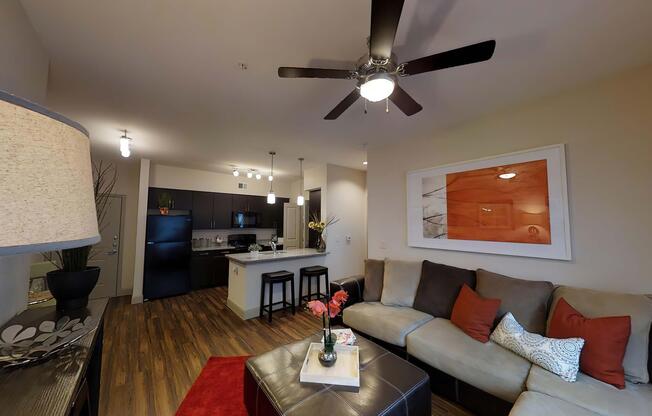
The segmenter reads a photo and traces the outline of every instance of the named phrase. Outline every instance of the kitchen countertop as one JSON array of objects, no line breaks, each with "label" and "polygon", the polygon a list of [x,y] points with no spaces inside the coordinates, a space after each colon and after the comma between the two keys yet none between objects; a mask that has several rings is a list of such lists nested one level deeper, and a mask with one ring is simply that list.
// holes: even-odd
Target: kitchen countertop
[{"label": "kitchen countertop", "polygon": [[301,258],[324,256],[328,254],[328,252],[319,253],[315,250],[317,249],[305,248],[304,249],[280,250],[275,254],[272,252],[260,252],[257,256],[250,253],[227,254],[226,257],[232,261],[245,265],[249,264],[269,262],[285,260],[291,260]]},{"label": "kitchen countertop", "polygon": [[206,246],[200,247],[192,247],[192,251],[194,252],[201,251],[222,250],[226,250],[235,249],[235,247],[233,246],[228,245],[224,244],[219,245],[215,244],[211,244]]}]

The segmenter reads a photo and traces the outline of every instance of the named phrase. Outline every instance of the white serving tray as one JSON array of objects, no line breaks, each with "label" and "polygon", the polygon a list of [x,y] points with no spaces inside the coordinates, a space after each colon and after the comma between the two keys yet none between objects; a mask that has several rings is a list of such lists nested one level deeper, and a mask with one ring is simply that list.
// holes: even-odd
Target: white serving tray
[{"label": "white serving tray", "polygon": [[359,354],[359,350],[358,346],[353,346],[336,344],[334,348],[337,354],[337,359],[335,363],[332,367],[323,367],[319,361],[318,355],[324,345],[320,343],[311,343],[305,358],[300,373],[300,382],[328,384],[355,387],[360,387]]}]

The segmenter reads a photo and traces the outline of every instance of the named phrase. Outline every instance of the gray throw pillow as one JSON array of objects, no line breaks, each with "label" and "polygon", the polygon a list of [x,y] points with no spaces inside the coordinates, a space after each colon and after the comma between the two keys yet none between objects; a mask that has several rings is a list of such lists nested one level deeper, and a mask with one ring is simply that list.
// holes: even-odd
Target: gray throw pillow
[{"label": "gray throw pillow", "polygon": [[545,335],[546,320],[550,298],[555,287],[551,282],[543,281],[533,281],[514,278],[487,271],[479,268],[476,273],[477,278],[476,291],[480,296],[487,298],[497,298],[502,301],[495,322],[496,326],[507,312],[511,312],[515,319],[529,332]]},{"label": "gray throw pillow", "polygon": [[421,262],[392,260],[385,260],[385,268],[383,286],[381,299],[381,303],[387,306],[403,306],[412,307],[414,302],[415,297],[420,278],[421,270]]},{"label": "gray throw pillow", "polygon": [[365,262],[364,287],[363,292],[363,300],[366,302],[373,302],[380,301],[382,295],[384,274],[385,262],[384,260],[367,259]]},{"label": "gray throw pillow", "polygon": [[429,314],[435,317],[450,319],[453,307],[463,285],[467,284],[470,288],[475,289],[476,283],[475,271],[455,267],[428,261],[424,261],[422,267],[421,277],[413,307],[418,310]]}]

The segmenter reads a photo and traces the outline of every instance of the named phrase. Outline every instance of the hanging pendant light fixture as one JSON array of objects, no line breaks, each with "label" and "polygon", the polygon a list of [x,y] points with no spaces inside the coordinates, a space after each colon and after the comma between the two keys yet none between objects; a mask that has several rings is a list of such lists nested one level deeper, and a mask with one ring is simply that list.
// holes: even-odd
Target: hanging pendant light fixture
[{"label": "hanging pendant light fixture", "polygon": [[[297,205],[299,206],[303,206],[305,202],[303,194],[303,189],[300,190],[301,193],[297,196]],[[302,158],[298,158],[298,159],[300,163],[301,186],[303,188],[303,168],[302,166],[304,158],[300,157]]]},{"label": "hanging pendant light fixture", "polygon": [[120,152],[122,156],[123,157],[127,158],[129,157],[131,153],[130,148],[131,140],[132,139],[127,136],[127,129],[126,131],[125,129],[123,134],[120,138]]},{"label": "hanging pendant light fixture", "polygon": [[276,153],[277,152],[271,151],[269,153],[271,157],[271,166],[269,178],[270,182],[270,190],[267,196],[267,203],[270,204],[275,204],[276,200],[276,197],[273,190],[273,169],[274,157]]}]

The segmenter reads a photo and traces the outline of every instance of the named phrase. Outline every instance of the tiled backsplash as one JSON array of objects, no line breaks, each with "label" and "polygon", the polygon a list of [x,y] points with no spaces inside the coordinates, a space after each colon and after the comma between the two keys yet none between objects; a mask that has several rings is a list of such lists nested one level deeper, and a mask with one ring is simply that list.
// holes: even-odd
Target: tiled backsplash
[{"label": "tiled backsplash", "polygon": [[265,241],[270,240],[272,236],[276,231],[275,229],[244,228],[246,229],[235,229],[213,230],[193,230],[192,237],[195,238],[204,238],[213,239],[217,236],[219,236],[226,242],[228,235],[235,234],[257,234],[257,241]]}]

